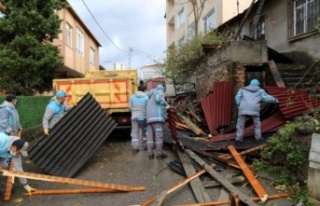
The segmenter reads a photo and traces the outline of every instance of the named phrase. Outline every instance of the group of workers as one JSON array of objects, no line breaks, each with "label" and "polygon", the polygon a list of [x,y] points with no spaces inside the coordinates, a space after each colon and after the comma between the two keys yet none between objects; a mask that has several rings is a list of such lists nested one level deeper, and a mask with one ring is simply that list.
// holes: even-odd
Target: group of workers
[{"label": "group of workers", "polygon": [[[23,172],[22,161],[22,156],[27,158],[28,154],[27,150],[29,145],[28,142],[21,138],[22,127],[20,122],[19,115],[15,107],[17,100],[16,95],[12,93],[6,95],[4,102],[0,106],[0,167],[3,169],[8,169],[11,163],[13,165],[15,170]],[[67,95],[64,91],[60,90],[56,92],[56,94],[50,101],[46,108],[45,113],[43,117],[43,127],[45,135],[49,135],[49,130],[53,128],[56,123],[63,117],[64,112],[72,108],[72,106],[68,106],[64,104]],[[19,178],[20,183],[21,183],[30,196],[36,189],[31,187],[28,183],[26,178]]]},{"label": "group of workers", "polygon": [[[165,97],[165,86],[161,83],[146,93],[146,87],[141,82],[137,92],[130,96],[129,108],[131,109],[131,125],[132,123],[131,140],[132,150],[134,154],[139,153],[139,137],[141,131],[142,139],[142,145],[143,149],[148,151],[148,155],[149,159],[154,159],[155,155],[158,159],[165,159],[167,156],[163,149],[163,129],[167,117],[166,110],[170,107]],[[28,142],[20,138],[22,130],[18,113],[15,107],[17,100],[15,95],[11,93],[6,95],[5,100],[0,106],[0,167],[7,170],[12,163],[16,171],[23,171],[22,162],[22,156],[27,157]],[[248,86],[241,88],[237,93],[235,99],[238,106],[238,117],[236,137],[235,141],[236,145],[241,145],[243,141],[243,136],[246,117],[252,117],[254,125],[254,136],[257,142],[262,141],[260,118],[259,119],[260,105],[261,101],[265,101],[271,103],[279,103],[276,98],[268,94],[260,87],[260,83],[257,79],[253,79]],[[47,106],[44,114],[42,123],[45,135],[49,135],[49,132],[62,117],[66,111],[70,110],[74,106],[68,106],[64,103],[67,97],[66,91],[58,90]],[[18,179],[30,196],[35,189],[30,186],[25,178]]]},{"label": "group of workers", "polygon": [[131,123],[132,127],[131,136],[131,140],[132,150],[134,154],[139,153],[139,136],[140,130],[142,137],[142,145],[144,149],[148,151],[148,155],[149,159],[154,159],[155,155],[159,159],[163,159],[167,157],[167,155],[163,149],[163,127],[166,120],[166,111],[169,107],[169,105],[165,98],[165,88],[163,84],[158,84],[156,88],[152,89],[146,93],[146,88],[141,82],[139,86],[137,92],[130,96],[129,108],[131,109]]}]

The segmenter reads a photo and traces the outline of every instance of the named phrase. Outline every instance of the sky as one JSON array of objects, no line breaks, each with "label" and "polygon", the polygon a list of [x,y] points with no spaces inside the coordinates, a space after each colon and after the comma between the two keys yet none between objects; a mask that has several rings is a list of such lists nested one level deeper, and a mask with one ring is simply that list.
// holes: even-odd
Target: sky
[{"label": "sky", "polygon": [[127,68],[140,68],[145,65],[155,64],[159,62],[163,64],[166,48],[166,23],[165,14],[166,0],[68,0],[72,7],[101,45],[100,50],[100,64],[107,69],[113,69],[115,63],[124,63]]}]

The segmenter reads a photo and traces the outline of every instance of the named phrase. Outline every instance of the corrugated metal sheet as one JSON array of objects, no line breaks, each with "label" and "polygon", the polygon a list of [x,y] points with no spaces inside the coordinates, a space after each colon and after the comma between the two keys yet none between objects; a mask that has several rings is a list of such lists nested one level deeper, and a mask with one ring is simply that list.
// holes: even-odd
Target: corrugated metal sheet
[{"label": "corrugated metal sheet", "polygon": [[279,107],[281,112],[286,119],[290,119],[305,112],[315,109],[320,107],[320,101],[304,91],[299,89],[284,88],[272,87],[265,87],[265,89],[269,94],[278,98],[279,102]]},{"label": "corrugated metal sheet", "polygon": [[78,105],[66,114],[55,126],[50,132],[50,135],[42,137],[29,151],[29,157],[31,161],[46,173],[56,176],[73,177],[82,167],[107,138],[116,126],[116,123],[109,117],[105,111],[93,97],[89,92],[79,101]]},{"label": "corrugated metal sheet", "polygon": [[215,81],[213,84],[213,93],[209,94],[201,99],[201,105],[211,134],[215,135],[217,133],[216,129],[220,127],[229,125],[231,123],[232,109],[232,99],[233,101],[232,92],[232,83],[229,81]]},{"label": "corrugated metal sheet", "polygon": [[171,137],[175,144],[181,148],[182,150],[183,148],[183,146],[178,137],[176,126],[176,123],[182,123],[178,117],[175,109],[173,108],[171,108],[167,110],[168,117],[169,127],[171,133]]},{"label": "corrugated metal sheet", "polygon": [[[268,117],[262,120],[261,121],[261,133],[271,132],[274,131],[285,124],[286,122],[285,118],[283,116],[279,110],[275,112],[275,113]],[[208,141],[211,142],[217,142],[229,140],[234,140],[236,137],[236,133],[234,132],[235,133],[231,133],[220,135],[214,136]],[[245,137],[251,136],[254,135],[254,126],[252,125],[245,129],[244,136]]]}]

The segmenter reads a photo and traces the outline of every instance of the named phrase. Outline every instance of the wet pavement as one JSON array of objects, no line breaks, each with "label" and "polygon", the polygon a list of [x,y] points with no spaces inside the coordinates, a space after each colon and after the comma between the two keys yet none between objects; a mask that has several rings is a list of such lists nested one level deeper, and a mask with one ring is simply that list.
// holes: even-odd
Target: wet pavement
[{"label": "wet pavement", "polygon": [[[163,191],[169,188],[184,178],[167,167],[167,163],[178,158],[170,145],[166,144],[165,148],[168,155],[167,159],[155,159],[149,161],[147,151],[140,150],[137,154],[132,154],[132,152],[129,138],[123,139],[113,138],[109,137],[105,142],[79,172],[74,178],[86,180],[117,184],[124,184],[130,186],[145,186],[146,190],[140,192],[118,193],[101,193],[79,194],[53,195],[42,195],[24,196],[25,192],[17,179],[12,192],[11,200],[7,203],[0,199],[0,205],[9,206],[36,206],[40,205],[51,206],[80,206],[95,205],[116,206],[139,205],[146,201],[152,197],[158,195]],[[185,185],[168,196],[162,205],[182,205],[196,203],[195,199],[189,185]],[[78,186],[68,185],[42,181],[33,180],[29,180],[29,184],[33,187],[39,190],[68,189],[80,188]],[[24,164],[25,172],[42,173],[30,160],[25,160]],[[207,189],[210,196],[214,200],[218,200],[220,189]],[[278,199],[269,202],[281,206],[289,206],[290,202],[286,199]],[[249,184],[248,184],[241,187],[241,190],[247,194],[254,194]],[[277,192],[264,181],[264,185],[269,194],[277,194]],[[207,174],[200,179],[211,179]],[[0,195],[3,196],[3,186],[0,190]]]}]

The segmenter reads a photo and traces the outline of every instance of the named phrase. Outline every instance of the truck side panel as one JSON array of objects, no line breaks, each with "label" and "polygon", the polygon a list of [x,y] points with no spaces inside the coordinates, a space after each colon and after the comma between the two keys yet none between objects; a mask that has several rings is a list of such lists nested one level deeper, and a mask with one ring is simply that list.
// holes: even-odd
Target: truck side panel
[{"label": "truck side panel", "polygon": [[129,111],[128,106],[129,100],[133,90],[131,81],[124,79],[111,80],[105,79],[92,79],[82,78],[80,79],[62,79],[54,80],[53,84],[56,90],[64,90],[70,95],[67,99],[67,104],[75,103],[79,101],[87,92],[90,92],[104,109],[108,110],[108,113],[111,113],[115,111],[122,111],[124,112]]}]

